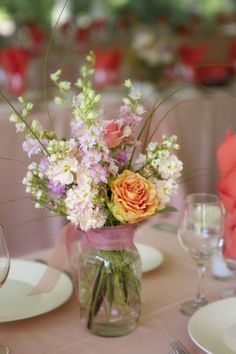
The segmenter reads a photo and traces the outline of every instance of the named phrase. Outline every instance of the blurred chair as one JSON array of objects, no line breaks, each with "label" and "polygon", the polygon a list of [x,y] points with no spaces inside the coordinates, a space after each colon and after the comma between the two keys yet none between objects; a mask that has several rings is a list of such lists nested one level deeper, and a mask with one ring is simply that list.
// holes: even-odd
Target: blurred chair
[{"label": "blurred chair", "polygon": [[195,67],[195,83],[206,86],[224,86],[228,84],[231,80],[233,78],[234,70],[232,65],[227,63],[215,62],[217,63],[210,63],[198,66]]}]

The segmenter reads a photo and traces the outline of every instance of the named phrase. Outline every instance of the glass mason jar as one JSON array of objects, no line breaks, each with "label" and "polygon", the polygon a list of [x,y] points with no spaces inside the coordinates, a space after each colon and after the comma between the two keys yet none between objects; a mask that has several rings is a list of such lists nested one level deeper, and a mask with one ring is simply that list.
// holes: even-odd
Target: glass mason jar
[{"label": "glass mason jar", "polygon": [[93,229],[86,232],[82,232],[81,243],[81,253],[79,259],[78,277],[79,279],[79,292],[78,290],[81,320],[88,330],[97,335],[104,336],[121,336],[133,331],[136,327],[140,316],[141,306],[140,286],[141,276],[141,263],[140,256],[133,242],[133,238],[135,229],[134,225],[129,224],[110,227],[104,227],[100,229]]}]

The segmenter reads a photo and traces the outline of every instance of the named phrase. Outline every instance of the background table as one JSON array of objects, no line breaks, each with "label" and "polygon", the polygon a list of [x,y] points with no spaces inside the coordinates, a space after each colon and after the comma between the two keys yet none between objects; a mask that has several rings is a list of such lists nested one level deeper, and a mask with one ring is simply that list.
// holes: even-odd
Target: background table
[{"label": "background table", "polygon": [[[188,348],[191,354],[199,354],[204,353],[190,339],[187,333],[187,326],[189,318],[179,312],[179,305],[185,300],[195,297],[197,278],[196,267],[191,260],[188,254],[184,252],[178,243],[176,235],[157,230],[147,223],[139,229],[135,237],[135,242],[142,242],[158,248],[164,253],[164,263],[158,268],[143,275],[142,284],[142,314],[138,328],[130,334],[120,338],[104,338],[92,335],[85,331],[80,324],[78,305],[74,296],[66,304],[55,310],[41,316],[0,325],[0,342],[9,344],[12,354],[106,354],[112,352],[116,354],[124,353],[135,354],[151,353],[166,354],[169,350],[169,342],[175,338],[180,338]],[[206,279],[206,294],[212,300],[218,298],[221,290],[235,286],[235,279],[225,282],[215,280],[208,271]],[[40,257],[47,257],[48,252],[44,252],[27,255],[27,258],[33,259]]]}]

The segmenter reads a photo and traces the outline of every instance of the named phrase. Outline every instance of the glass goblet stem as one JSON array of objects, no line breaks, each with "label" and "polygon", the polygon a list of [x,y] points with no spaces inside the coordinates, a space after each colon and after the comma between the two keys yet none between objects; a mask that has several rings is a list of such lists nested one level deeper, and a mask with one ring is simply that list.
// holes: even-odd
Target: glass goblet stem
[{"label": "glass goblet stem", "polygon": [[204,282],[206,267],[202,262],[197,262],[198,283],[197,293],[195,301],[198,307],[205,305],[207,302],[205,295],[205,291]]}]

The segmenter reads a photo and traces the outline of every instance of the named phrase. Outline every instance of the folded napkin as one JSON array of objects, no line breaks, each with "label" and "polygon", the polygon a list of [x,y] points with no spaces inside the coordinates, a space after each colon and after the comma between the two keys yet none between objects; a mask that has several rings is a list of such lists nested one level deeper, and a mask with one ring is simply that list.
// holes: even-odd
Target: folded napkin
[{"label": "folded napkin", "polygon": [[75,33],[75,41],[78,46],[83,45],[87,42],[91,33],[91,27],[89,26],[85,27],[77,27]]},{"label": "folded napkin", "polygon": [[29,54],[24,48],[14,47],[10,47],[2,50],[1,53],[1,60],[6,76],[6,82],[9,93],[16,95],[20,95],[24,92],[25,88],[25,76],[28,62],[29,58]]},{"label": "folded napkin", "polygon": [[112,48],[108,50],[104,50],[96,49],[94,50],[95,56],[95,84],[102,87],[111,84],[116,84],[120,82],[120,70],[122,57],[122,53],[120,48]]},{"label": "folded napkin", "polygon": [[29,33],[30,39],[29,48],[28,48],[31,53],[31,54],[35,55],[39,53],[41,49],[42,44],[45,37],[45,35],[44,31],[39,24],[38,24],[34,22],[27,22],[25,25]]},{"label": "folded napkin", "polygon": [[203,61],[205,57],[208,50],[208,45],[204,43],[200,43],[202,44],[192,45],[190,45],[184,44],[179,47],[179,50],[178,50],[181,62],[186,65],[193,66],[197,65]]},{"label": "folded napkin", "polygon": [[220,198],[224,206],[225,210],[225,220],[224,227],[225,225],[224,236],[224,242],[223,253],[225,258],[236,259],[236,134],[230,130],[225,133],[224,140],[217,148],[216,152],[217,162],[220,174],[220,179],[218,183],[217,188]]},{"label": "folded napkin", "polygon": [[63,35],[66,35],[67,34],[69,30],[71,25],[69,21],[65,21],[67,22],[63,22],[60,26],[59,24],[58,29]]},{"label": "folded napkin", "polygon": [[181,71],[182,76],[185,81],[193,83],[196,83],[196,67],[204,61],[206,54],[208,50],[208,45],[204,43],[199,43],[201,44],[192,45],[184,44],[179,47],[178,51],[180,62],[182,66]]},{"label": "folded napkin", "polygon": [[230,62],[233,62],[233,64],[236,60],[236,41],[232,41],[231,43],[230,41],[228,55]]}]

